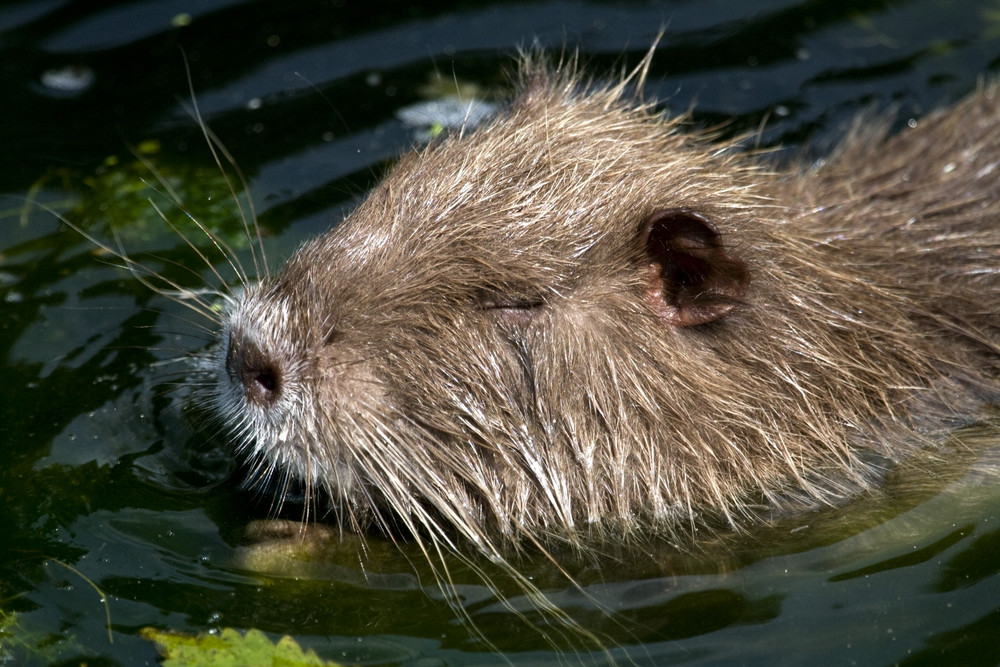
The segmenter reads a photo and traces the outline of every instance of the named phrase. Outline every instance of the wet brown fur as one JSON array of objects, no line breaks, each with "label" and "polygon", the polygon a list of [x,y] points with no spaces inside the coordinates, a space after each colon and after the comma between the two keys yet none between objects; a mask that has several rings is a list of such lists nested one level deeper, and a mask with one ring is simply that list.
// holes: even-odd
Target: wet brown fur
[{"label": "wet brown fur", "polygon": [[[741,525],[771,510],[836,503],[878,482],[885,466],[930,444],[995,398],[998,328],[1000,105],[993,85],[887,141],[882,130],[858,131],[825,165],[776,170],[734,142],[716,143],[633,98],[649,63],[615,86],[587,84],[572,63],[552,69],[541,58],[527,57],[520,68],[521,95],[508,111],[486,126],[406,155],[346,221],[301,248],[280,271],[236,295],[223,323],[222,344],[203,365],[217,415],[265,474],[289,474],[331,497],[344,524],[359,530],[372,521],[448,549],[464,541],[497,558],[528,542],[623,540],[721,523]],[[721,246],[705,252],[712,270],[703,293],[687,293],[649,256],[648,229],[663,211],[669,219],[717,230]]]}]

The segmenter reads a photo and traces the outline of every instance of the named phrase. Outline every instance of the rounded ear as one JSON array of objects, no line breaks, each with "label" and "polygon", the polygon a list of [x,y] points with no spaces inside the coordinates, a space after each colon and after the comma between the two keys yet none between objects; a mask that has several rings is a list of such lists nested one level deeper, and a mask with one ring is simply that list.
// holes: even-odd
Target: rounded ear
[{"label": "rounded ear", "polygon": [[750,274],[745,263],[727,253],[717,229],[705,216],[687,209],[665,209],[654,212],[644,226],[643,241],[648,262],[646,292],[646,301],[658,316],[674,326],[693,326],[712,322],[724,316],[741,303],[750,281]]}]

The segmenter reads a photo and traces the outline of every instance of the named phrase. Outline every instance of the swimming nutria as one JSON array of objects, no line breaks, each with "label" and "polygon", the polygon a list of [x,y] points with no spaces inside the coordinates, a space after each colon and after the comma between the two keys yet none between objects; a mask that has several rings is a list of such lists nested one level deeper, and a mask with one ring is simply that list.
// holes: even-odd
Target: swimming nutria
[{"label": "swimming nutria", "polygon": [[587,84],[573,64],[554,68],[530,55],[521,62],[518,98],[504,114],[477,130],[444,138],[403,158],[348,219],[298,250],[281,270],[234,295],[223,318],[221,343],[202,364],[216,413],[265,475],[286,475],[330,496],[342,522],[358,529],[371,522],[449,547],[464,539],[492,557],[523,544],[672,532],[681,526],[746,522],[768,508],[835,503],[877,481],[885,466],[975,417],[981,404],[996,398],[1000,249],[1000,106],[997,87],[985,87],[951,110],[885,141],[884,129],[860,131],[821,167],[777,170],[733,141],[719,143],[635,99],[649,62],[615,85]]}]

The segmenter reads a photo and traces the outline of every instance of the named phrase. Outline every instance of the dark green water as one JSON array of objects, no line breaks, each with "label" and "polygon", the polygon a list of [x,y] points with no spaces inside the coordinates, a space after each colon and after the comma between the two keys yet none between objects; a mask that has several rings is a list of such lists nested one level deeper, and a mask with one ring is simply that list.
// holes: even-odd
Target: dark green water
[{"label": "dark green water", "polygon": [[[150,157],[202,219],[224,221],[238,217],[189,109],[189,78],[202,113],[245,173],[273,263],[341,216],[415,135],[395,114],[422,99],[420,90],[435,72],[497,90],[517,46],[578,47],[598,74],[639,60],[662,26],[668,28],[653,65],[648,93],[706,125],[733,118],[726,132],[763,127],[763,141],[823,153],[861,109],[898,105],[901,122],[958,99],[996,70],[1000,47],[1000,2],[924,0],[910,2],[710,2],[604,4],[559,2],[434,5],[312,2],[94,3],[23,2],[0,6],[0,192],[0,351],[0,610],[15,623],[1,635],[0,664],[134,664],[155,663],[157,650],[138,633],[148,626],[192,634],[227,627],[291,636],[327,658],[366,664],[502,664],[505,658],[478,639],[451,611],[418,556],[375,541],[366,559],[350,539],[317,562],[282,564],[286,576],[264,575],[240,565],[243,527],[266,512],[230,480],[236,466],[225,443],[192,430],[176,358],[205,345],[209,338],[186,322],[184,310],[153,294],[39,204],[73,215],[106,239],[112,229],[131,252],[156,251],[155,267],[192,285],[200,281],[172,263],[203,266],[150,209],[156,178],[134,162],[131,150],[152,139],[160,146]],[[602,637],[613,658],[644,664],[997,664],[1000,656],[1000,488],[964,478],[960,465],[952,474],[937,470],[915,490],[906,475],[884,496],[683,554],[659,544],[612,565],[574,570],[584,592],[575,589],[543,562],[524,562],[523,568],[569,616]],[[554,628],[531,631],[472,574],[455,562],[457,584],[474,624],[515,665],[608,657],[555,652],[545,636],[569,650],[581,644]],[[513,607],[530,611],[531,605],[508,586]],[[113,644],[100,596],[84,577],[106,594]],[[49,77],[70,67],[67,90]]]}]

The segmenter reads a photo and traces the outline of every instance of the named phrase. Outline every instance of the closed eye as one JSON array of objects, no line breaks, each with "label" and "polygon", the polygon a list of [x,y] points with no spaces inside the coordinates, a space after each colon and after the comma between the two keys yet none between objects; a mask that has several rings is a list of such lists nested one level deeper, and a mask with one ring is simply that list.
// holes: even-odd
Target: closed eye
[{"label": "closed eye", "polygon": [[545,301],[539,297],[510,296],[493,294],[480,297],[478,307],[502,323],[521,328],[528,327],[545,305]]}]

